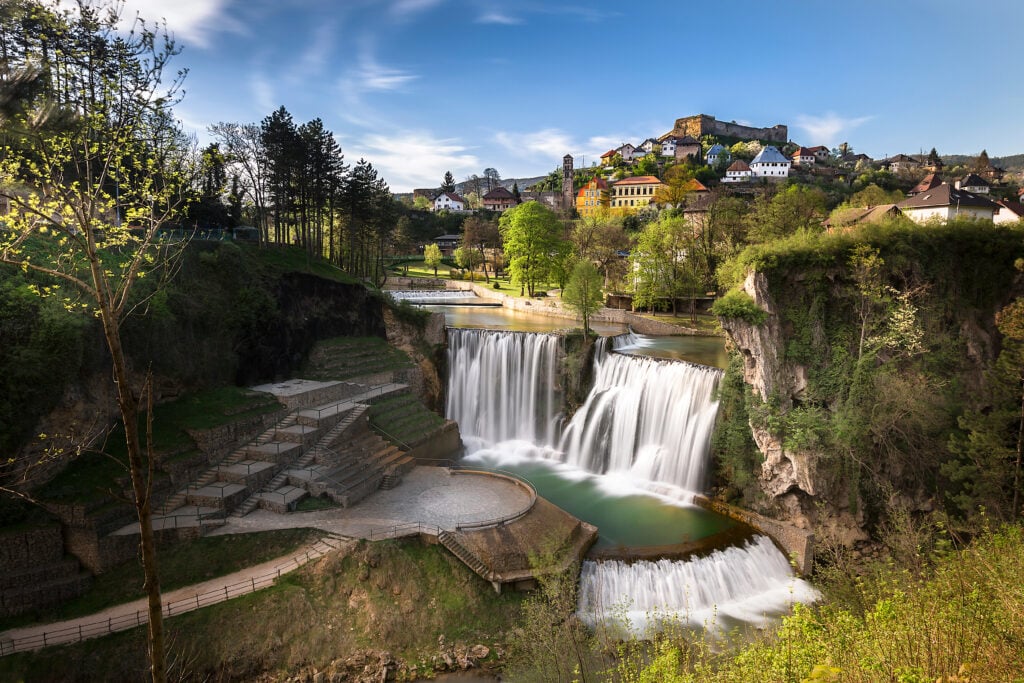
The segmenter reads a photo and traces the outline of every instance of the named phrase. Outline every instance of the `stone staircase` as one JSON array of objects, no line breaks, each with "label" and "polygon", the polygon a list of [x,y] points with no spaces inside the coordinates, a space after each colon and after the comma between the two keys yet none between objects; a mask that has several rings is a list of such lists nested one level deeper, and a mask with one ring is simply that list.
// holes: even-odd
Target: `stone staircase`
[{"label": "stone staircase", "polygon": [[438,541],[455,556],[478,575],[486,581],[493,581],[494,577],[494,572],[474,553],[461,544],[453,534],[445,530],[441,530],[438,535]]},{"label": "stone staircase", "polygon": [[[391,487],[401,481],[402,474],[413,466],[413,460],[368,429],[369,402],[408,390],[405,384],[389,383],[371,387],[347,383],[310,383],[313,388],[304,396],[301,391],[302,380],[294,380],[301,386],[287,397],[295,408],[293,412],[249,443],[233,451],[216,466],[204,471],[184,488],[172,494],[154,512],[154,529],[214,526],[223,523],[227,517],[241,517],[260,507],[282,513],[292,510],[301,499],[309,495],[327,494],[342,505],[349,506],[375,490],[386,477]],[[130,524],[113,532],[119,534],[137,533],[137,524]],[[342,458],[331,446],[345,442]],[[311,404],[314,399],[324,402],[318,405]]]},{"label": "stone staircase", "polygon": [[350,507],[380,487],[386,479],[392,487],[401,481],[401,476],[415,465],[413,458],[369,429],[365,418],[356,425],[350,442],[343,449],[332,449],[320,446],[314,449],[315,465],[305,468],[292,468],[287,471],[289,485],[305,487],[313,496],[326,496],[344,507]]},{"label": "stone staircase", "polygon": [[[338,418],[334,425],[312,447],[308,449],[285,469],[278,472],[275,477],[259,490],[255,492],[231,514],[235,517],[241,517],[250,513],[259,506],[279,512],[286,511],[305,496],[301,493],[302,488],[289,483],[288,471],[307,468],[314,463],[319,452],[329,444],[338,440],[368,411],[368,406],[361,404],[353,404],[347,411],[341,412],[333,405],[332,417]],[[302,411],[295,417],[302,421],[301,412],[310,412]]]}]

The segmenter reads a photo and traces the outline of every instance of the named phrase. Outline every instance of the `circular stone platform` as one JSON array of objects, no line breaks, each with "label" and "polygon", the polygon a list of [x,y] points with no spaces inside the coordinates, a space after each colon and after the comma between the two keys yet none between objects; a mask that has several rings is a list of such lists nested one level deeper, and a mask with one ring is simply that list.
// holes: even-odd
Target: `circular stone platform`
[{"label": "circular stone platform", "polygon": [[377,491],[349,509],[340,508],[311,512],[295,512],[282,515],[264,510],[257,510],[241,518],[229,517],[226,524],[210,534],[219,535],[288,528],[308,527],[352,537],[368,538],[373,530],[379,536],[383,528],[417,522],[450,530],[461,524],[471,524],[519,514],[529,508],[533,497],[527,488],[505,477],[473,473],[450,473],[448,469],[436,467],[415,467],[395,489]]}]

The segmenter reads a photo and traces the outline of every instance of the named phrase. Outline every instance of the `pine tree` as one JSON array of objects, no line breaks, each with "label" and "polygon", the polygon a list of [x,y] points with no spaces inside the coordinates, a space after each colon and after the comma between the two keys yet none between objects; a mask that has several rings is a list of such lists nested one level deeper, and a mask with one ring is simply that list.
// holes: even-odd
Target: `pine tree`
[{"label": "pine tree", "polygon": [[451,172],[447,171],[444,176],[442,183],[439,189],[441,193],[451,193],[455,191],[455,181],[453,176]]}]

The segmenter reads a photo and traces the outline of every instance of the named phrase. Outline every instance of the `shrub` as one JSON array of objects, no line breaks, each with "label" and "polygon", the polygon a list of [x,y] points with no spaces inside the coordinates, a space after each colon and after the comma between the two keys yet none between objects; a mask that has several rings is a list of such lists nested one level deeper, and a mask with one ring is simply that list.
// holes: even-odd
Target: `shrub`
[{"label": "shrub", "polygon": [[751,296],[740,290],[733,290],[716,301],[713,305],[711,310],[714,315],[724,318],[740,319],[752,325],[760,325],[767,319],[767,312],[758,306]]}]

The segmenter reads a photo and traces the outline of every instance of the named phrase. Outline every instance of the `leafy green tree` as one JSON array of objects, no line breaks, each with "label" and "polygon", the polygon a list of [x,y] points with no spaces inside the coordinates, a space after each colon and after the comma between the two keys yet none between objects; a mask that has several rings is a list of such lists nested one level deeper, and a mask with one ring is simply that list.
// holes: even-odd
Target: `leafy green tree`
[{"label": "leafy green tree", "polygon": [[439,246],[433,242],[425,246],[424,251],[424,262],[427,267],[433,269],[435,279],[437,276],[437,266],[441,263],[443,256]]},{"label": "leafy green tree", "polygon": [[623,229],[623,217],[604,212],[576,220],[570,235],[576,259],[591,261],[604,276],[604,287],[608,288],[612,282],[620,279],[626,272],[626,260],[620,256],[621,252],[627,251],[629,247],[629,237]]},{"label": "leafy green tree", "polygon": [[544,205],[534,201],[529,201],[507,210],[500,218],[499,225],[505,255],[513,281],[526,290],[531,297],[535,295],[536,286],[542,282],[551,274],[553,261],[566,251],[566,243],[562,238],[562,226],[555,213]]},{"label": "leafy green tree", "polygon": [[656,310],[659,303],[667,300],[676,314],[676,298],[685,291],[685,283],[683,262],[686,257],[687,235],[692,235],[692,230],[683,218],[677,217],[664,217],[650,223],[640,232],[630,256],[633,302],[635,306]]},{"label": "leafy green tree", "polygon": [[497,247],[501,241],[496,222],[478,215],[474,215],[466,219],[463,225],[463,245],[469,248],[477,250],[477,255],[474,259],[476,264],[482,265],[485,280],[489,282],[486,258],[486,249]]},{"label": "leafy green tree", "polygon": [[[59,297],[70,310],[85,309],[99,320],[110,356],[116,399],[124,428],[132,501],[140,527],[140,550],[147,594],[148,646],[152,681],[164,681],[167,673],[159,581],[151,502],[152,455],[139,424],[140,415],[153,401],[151,381],[139,382],[121,343],[124,323],[139,304],[136,285],[145,277],[155,279],[168,271],[168,253],[159,246],[156,232],[175,218],[189,191],[191,157],[170,110],[180,95],[181,76],[164,79],[168,64],[178,51],[166,33],[158,33],[136,20],[129,32],[118,31],[118,6],[99,7],[80,2],[76,13],[59,14],[40,6],[32,6],[33,16],[45,26],[42,36],[25,35],[26,42],[8,42],[11,15],[0,11],[0,29],[7,66],[14,62],[16,48],[27,62],[34,61],[40,39],[50,62],[37,96],[6,109],[11,116],[0,121],[0,192],[13,206],[0,233],[0,262],[12,265],[35,277],[40,293]],[[57,125],[45,113],[55,108],[67,113]],[[0,76],[0,91],[7,91],[7,81]]]},{"label": "leafy green tree", "polygon": [[800,230],[820,231],[825,216],[826,198],[823,192],[817,188],[793,184],[771,196],[763,195],[756,200],[752,211],[748,217],[748,235],[751,242],[765,242],[793,234]]},{"label": "leafy green tree", "polygon": [[581,317],[585,336],[590,337],[590,320],[593,314],[603,307],[604,300],[602,290],[602,275],[591,262],[584,260],[577,262],[565,287],[562,292],[561,299],[568,307]]}]

